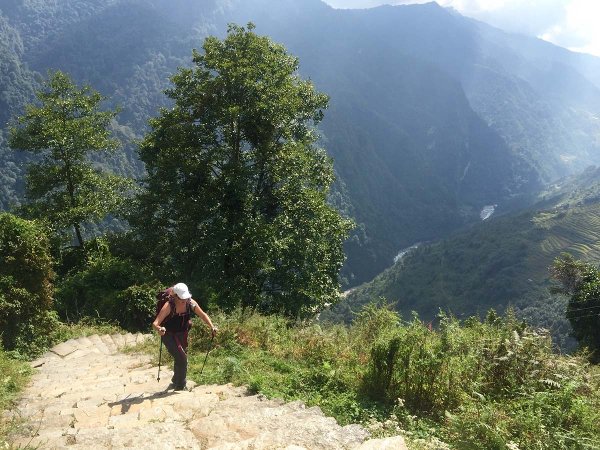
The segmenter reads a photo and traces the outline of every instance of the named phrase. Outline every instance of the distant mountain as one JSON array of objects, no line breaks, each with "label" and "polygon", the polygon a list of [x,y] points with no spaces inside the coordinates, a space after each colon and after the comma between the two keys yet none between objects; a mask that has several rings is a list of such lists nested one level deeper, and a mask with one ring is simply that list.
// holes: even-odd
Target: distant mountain
[{"label": "distant mountain", "polygon": [[[332,157],[338,178],[331,202],[356,219],[358,227],[346,246],[348,260],[343,273],[348,286],[368,280],[390,265],[399,250],[416,242],[438,239],[478,220],[482,207],[495,204],[501,213],[526,204],[528,197],[546,183],[600,161],[600,86],[600,64],[597,58],[577,55],[533,38],[511,35],[433,4],[336,11],[319,0],[66,0],[59,2],[27,2],[23,0],[4,0],[0,8],[0,63],[0,80],[2,121],[21,110],[49,67],[70,72],[79,82],[88,82],[124,108],[113,127],[125,144],[123,154],[103,163],[125,174],[139,176],[142,172],[136,157],[134,139],[144,134],[147,119],[168,103],[162,92],[176,67],[190,65],[191,48],[199,48],[207,34],[224,35],[228,21],[243,24],[253,20],[259,34],[267,34],[301,59],[300,75],[311,78],[319,90],[331,95],[331,106],[322,125],[322,144]],[[7,149],[0,134],[0,208],[5,209],[21,200],[24,157]]]}]

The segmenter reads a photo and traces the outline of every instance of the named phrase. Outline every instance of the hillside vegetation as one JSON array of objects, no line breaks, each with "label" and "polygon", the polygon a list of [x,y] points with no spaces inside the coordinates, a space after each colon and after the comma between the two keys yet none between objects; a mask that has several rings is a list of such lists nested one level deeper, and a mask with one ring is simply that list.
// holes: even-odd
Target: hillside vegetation
[{"label": "hillside vegetation", "polygon": [[[599,445],[600,371],[580,357],[557,356],[553,353],[548,335],[534,331],[510,315],[500,317],[491,312],[484,320],[472,318],[462,322],[442,316],[439,329],[434,331],[415,317],[407,322],[385,307],[368,306],[358,314],[353,325],[292,324],[282,316],[267,316],[239,310],[226,314],[210,311],[221,330],[213,342],[202,326],[193,326],[191,336],[189,377],[200,384],[229,383],[248,386],[251,391],[287,401],[300,400],[311,406],[317,405],[341,424],[361,423],[376,437],[404,434],[411,449],[445,449],[456,448],[517,449],[594,448]],[[31,373],[27,365],[16,361],[0,350],[0,367],[4,376],[0,383],[0,407],[8,408]],[[115,333],[115,328],[82,327],[64,330],[61,339],[95,333]],[[2,420],[0,424],[0,445],[10,445],[10,431],[21,424]],[[158,358],[157,341],[149,341],[143,349]],[[170,364],[165,351],[161,363]]]},{"label": "hillside vegetation", "polygon": [[550,294],[549,268],[555,258],[564,252],[572,254],[576,259],[593,262],[600,260],[600,186],[599,182],[600,170],[591,168],[579,177],[558,183],[541,196],[545,199],[529,210],[518,214],[497,217],[441,241],[423,244],[407,253],[399,262],[372,281],[350,292],[345,300],[333,310],[332,316],[347,318],[362,305],[382,297],[392,301],[404,316],[416,310],[425,321],[433,321],[439,309],[462,317],[476,313],[482,315],[491,307],[503,312],[510,304],[517,308],[518,313],[532,324],[550,328],[559,345],[566,344],[569,331],[565,318],[566,299]]}]

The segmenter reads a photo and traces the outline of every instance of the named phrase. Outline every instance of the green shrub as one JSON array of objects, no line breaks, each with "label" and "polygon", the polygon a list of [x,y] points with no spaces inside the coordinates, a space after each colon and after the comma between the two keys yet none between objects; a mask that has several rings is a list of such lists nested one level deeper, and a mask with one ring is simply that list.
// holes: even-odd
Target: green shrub
[{"label": "green shrub", "polygon": [[582,348],[587,348],[591,362],[600,363],[600,315],[595,313],[600,307],[600,270],[592,264],[576,260],[573,256],[564,252],[560,257],[556,258],[551,269],[552,277],[562,285],[561,292],[569,297],[566,315],[573,329],[573,335],[577,340]]},{"label": "green shrub", "polygon": [[492,313],[482,322],[472,318],[463,326],[455,319],[441,316],[439,330],[431,330],[416,319],[381,334],[372,344],[369,363],[359,389],[368,397],[390,407],[404,426],[414,426],[411,415],[432,419],[441,426],[446,424],[447,439],[462,448],[504,448],[511,442],[524,448],[568,448],[568,442],[582,442],[599,437],[592,423],[599,423],[597,382],[583,377],[587,370],[583,361],[559,357],[553,353],[548,333],[528,329],[510,313],[503,317]]},{"label": "green shrub", "polygon": [[393,310],[393,305],[381,302],[367,304],[359,311],[354,320],[352,326],[352,335],[355,341],[357,348],[369,349],[371,344],[381,336],[386,334],[390,331],[397,330],[401,323],[401,319],[397,311]]},{"label": "green shrub", "polygon": [[282,316],[266,316],[259,314],[252,310],[249,309],[237,316],[240,320],[235,327],[236,340],[241,344],[253,348],[268,349],[273,351],[277,351],[288,346],[289,342],[289,334],[288,332],[290,324],[289,320]]},{"label": "green shrub", "polygon": [[84,336],[89,336],[95,334],[101,335],[106,334],[111,334],[122,333],[122,329],[114,323],[99,320],[95,318],[84,317],[78,323],[68,323],[60,322],[55,330],[54,330],[52,338],[53,342],[63,342],[67,340]]},{"label": "green shrub", "polygon": [[400,398],[408,408],[419,413],[437,416],[443,415],[446,408],[455,401],[456,393],[450,379],[456,377],[452,370],[451,355],[443,351],[440,336],[429,329],[415,318],[412,322],[380,336],[372,345],[370,363],[363,380],[362,391],[372,399],[392,404]]},{"label": "green shrub", "polygon": [[371,354],[371,361],[368,371],[363,380],[363,392],[375,400],[385,402],[393,401],[398,393],[393,389],[392,384],[397,369],[398,353],[402,344],[401,336],[395,333],[389,335],[381,338],[372,345]]},{"label": "green shrub", "polygon": [[575,360],[561,362],[559,371],[570,378],[563,383],[547,380],[539,380],[537,389],[529,393],[504,401],[494,401],[481,395],[464,402],[455,412],[447,416],[445,433],[448,440],[453,442],[460,448],[491,448],[504,449],[511,444],[515,448],[527,449],[532,448],[548,449],[585,448],[596,448],[600,440],[597,426],[600,421],[600,399],[597,392],[589,392],[594,386],[581,380],[578,368],[573,372]]},{"label": "green shrub", "polygon": [[2,377],[0,380],[0,410],[5,410],[9,408],[13,399],[24,386],[30,377],[32,370],[29,364],[12,359],[5,351],[0,348],[0,373],[2,373]]},{"label": "green shrub", "polygon": [[52,283],[53,276],[52,263],[48,247],[48,241],[42,227],[34,222],[21,219],[8,213],[0,213],[0,328],[2,346],[8,350],[14,350],[23,355],[31,355],[41,352],[49,344],[49,331],[55,326],[55,318],[51,314],[53,288]]},{"label": "green shrub", "polygon": [[116,299],[117,304],[121,307],[121,315],[118,321],[123,328],[134,331],[143,331],[148,330],[156,314],[156,295],[162,287],[159,283],[148,283],[141,285],[136,285],[130,286],[117,294]]},{"label": "green shrub", "polygon": [[127,259],[120,259],[106,253],[101,253],[89,257],[85,267],[80,271],[67,276],[58,286],[56,298],[56,307],[61,317],[67,321],[76,322],[85,317],[91,317],[106,321],[118,323],[123,327],[136,331],[147,328],[150,319],[154,314],[155,296],[160,287],[158,282],[148,282],[151,278],[145,269],[138,264]]},{"label": "green shrub", "polygon": [[231,356],[225,357],[225,359],[221,367],[222,375],[223,379],[227,382],[231,382],[237,380],[243,371],[243,367],[241,362],[238,358]]}]

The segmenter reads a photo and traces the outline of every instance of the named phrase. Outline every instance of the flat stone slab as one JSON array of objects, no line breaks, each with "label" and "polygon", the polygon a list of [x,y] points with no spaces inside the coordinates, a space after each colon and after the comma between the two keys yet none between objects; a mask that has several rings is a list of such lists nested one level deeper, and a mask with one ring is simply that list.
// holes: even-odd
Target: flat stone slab
[{"label": "flat stone slab", "polygon": [[55,346],[50,351],[61,357],[64,357],[78,349],[77,346],[74,345],[68,341],[63,343],[62,343]]}]

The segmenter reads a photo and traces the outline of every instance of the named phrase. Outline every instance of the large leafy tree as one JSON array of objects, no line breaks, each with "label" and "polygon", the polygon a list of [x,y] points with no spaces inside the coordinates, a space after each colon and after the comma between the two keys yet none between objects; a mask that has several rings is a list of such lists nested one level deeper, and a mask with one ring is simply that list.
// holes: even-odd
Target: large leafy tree
[{"label": "large leafy tree", "polygon": [[101,110],[101,103],[105,98],[88,86],[78,88],[68,75],[58,71],[50,74],[44,86],[37,94],[39,104],[27,105],[25,114],[17,119],[17,124],[11,127],[9,142],[12,148],[28,151],[41,155],[38,161],[28,167],[26,193],[28,202],[26,210],[31,217],[44,219],[58,232],[74,233],[79,248],[84,246],[82,227],[87,222],[98,222],[118,208],[131,186],[130,182],[120,177],[103,171],[94,165],[89,156],[101,152],[113,152],[118,146],[118,141],[110,137],[109,123],[118,112]]},{"label": "large leafy tree", "polygon": [[560,291],[569,297],[566,315],[572,326],[575,338],[592,352],[591,357],[593,361],[600,362],[600,270],[591,264],[575,260],[571,255],[566,253],[555,259],[551,269],[552,277],[561,283]]},{"label": "large leafy tree", "polygon": [[224,41],[211,36],[205,40],[202,53],[193,51],[193,68],[180,69],[172,78],[173,87],[166,93],[174,102],[173,109],[163,109],[159,117],[151,121],[151,129],[139,151],[147,170],[147,191],[139,197],[140,211],[131,221],[167,267],[175,267],[174,276],[181,276],[213,295],[221,306],[238,305],[256,307],[266,312],[277,311],[293,316],[307,315],[321,309],[325,303],[338,300],[338,272],[343,262],[342,244],[351,222],[343,218],[326,201],[333,178],[332,163],[323,150],[315,146],[314,124],[321,120],[328,101],[327,96],[316,91],[311,83],[297,76],[298,61],[281,46],[253,32],[253,24],[246,28],[232,24]]}]

